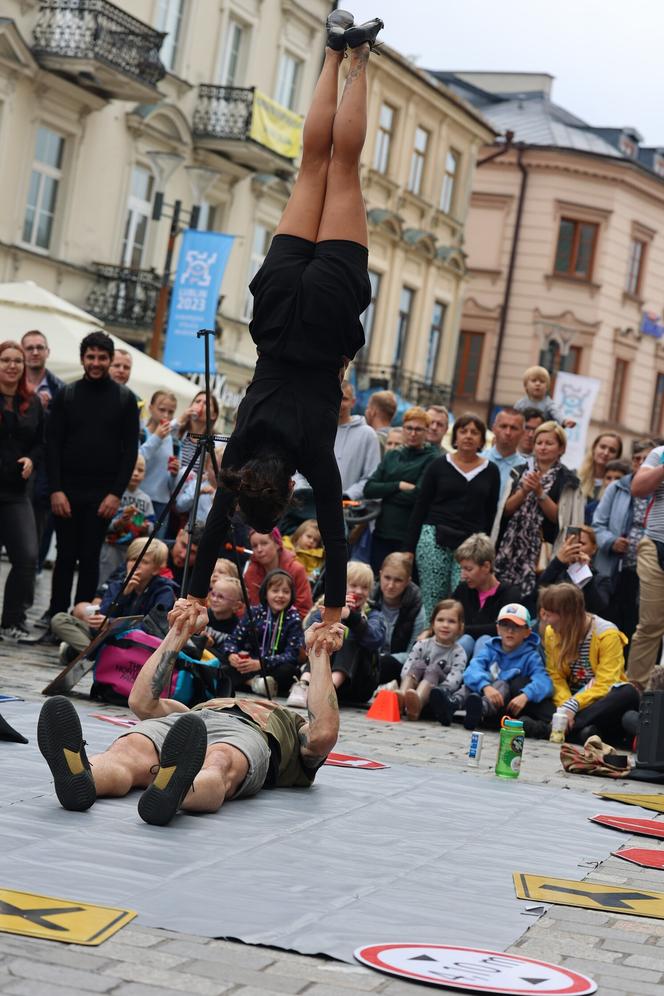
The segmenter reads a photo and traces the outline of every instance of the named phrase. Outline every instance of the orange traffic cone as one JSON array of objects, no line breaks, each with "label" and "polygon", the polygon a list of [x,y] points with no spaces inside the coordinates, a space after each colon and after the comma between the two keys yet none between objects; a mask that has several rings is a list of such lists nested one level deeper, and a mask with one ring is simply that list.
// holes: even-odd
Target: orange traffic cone
[{"label": "orange traffic cone", "polygon": [[391,722],[400,722],[400,708],[398,696],[396,692],[387,690],[381,690],[376,696],[375,700],[366,714],[366,718],[370,718],[376,720]]}]

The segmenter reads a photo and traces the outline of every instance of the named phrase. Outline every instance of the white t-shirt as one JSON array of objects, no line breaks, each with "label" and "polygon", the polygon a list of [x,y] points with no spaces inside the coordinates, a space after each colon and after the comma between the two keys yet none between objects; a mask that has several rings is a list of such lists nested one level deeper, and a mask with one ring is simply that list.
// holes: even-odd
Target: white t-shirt
[{"label": "white t-shirt", "polygon": [[[645,534],[649,539],[664,543],[664,480],[654,492],[654,499],[648,511],[646,523]],[[661,458],[664,451],[664,446],[659,446],[652,450],[643,462],[642,466],[657,467],[662,463]]]}]

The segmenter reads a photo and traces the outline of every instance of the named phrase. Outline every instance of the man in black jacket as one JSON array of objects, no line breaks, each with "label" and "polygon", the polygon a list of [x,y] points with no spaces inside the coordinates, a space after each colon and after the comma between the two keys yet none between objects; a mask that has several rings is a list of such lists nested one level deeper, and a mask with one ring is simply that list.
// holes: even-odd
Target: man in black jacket
[{"label": "man in black jacket", "polygon": [[97,587],[100,550],[109,521],[116,512],[134,467],[138,448],[139,420],[134,397],[128,388],[113,381],[108,374],[115,348],[112,339],[103,332],[97,331],[87,335],[80,344],[80,356],[85,376],[60,392],[53,400],[47,431],[47,461],[52,509],[56,522],[57,552],[49,611],[51,615],[69,610],[74,569],[78,560],[79,572],[75,603],[91,600]]}]

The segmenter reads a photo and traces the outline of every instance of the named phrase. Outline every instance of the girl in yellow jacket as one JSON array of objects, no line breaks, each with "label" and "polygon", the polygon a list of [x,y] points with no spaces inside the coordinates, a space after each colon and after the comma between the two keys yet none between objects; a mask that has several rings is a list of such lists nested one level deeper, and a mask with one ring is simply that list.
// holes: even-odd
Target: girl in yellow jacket
[{"label": "girl in yellow jacket", "polygon": [[541,621],[544,628],[543,640],[547,671],[553,684],[555,706],[567,713],[567,740],[583,744],[592,734],[598,734],[608,743],[620,746],[626,741],[620,720],[626,711],[638,708],[639,694],[636,688],[626,680],[623,649],[628,640],[613,623],[586,612],[582,591],[571,583],[563,583],[543,589],[539,603]]}]

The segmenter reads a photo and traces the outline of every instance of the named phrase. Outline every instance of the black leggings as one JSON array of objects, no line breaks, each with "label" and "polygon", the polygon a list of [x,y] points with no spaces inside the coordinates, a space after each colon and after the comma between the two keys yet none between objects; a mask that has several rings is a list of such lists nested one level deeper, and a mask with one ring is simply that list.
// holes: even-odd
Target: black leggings
[{"label": "black leggings", "polygon": [[11,627],[25,623],[26,611],[32,606],[37,562],[37,535],[32,505],[26,494],[22,496],[0,496],[0,545],[4,545],[12,566],[5,583],[2,614],[2,627]]},{"label": "black leggings", "polygon": [[620,746],[626,738],[621,723],[622,717],[626,711],[639,709],[639,694],[632,684],[627,683],[612,688],[605,697],[580,710],[568,737],[568,741],[581,743],[580,733],[588,726],[596,727],[602,739],[614,746]]}]

